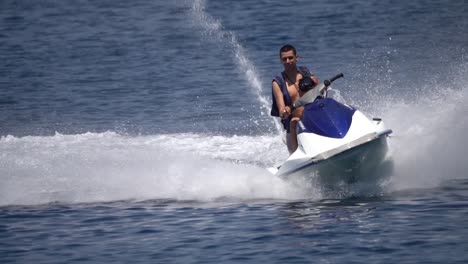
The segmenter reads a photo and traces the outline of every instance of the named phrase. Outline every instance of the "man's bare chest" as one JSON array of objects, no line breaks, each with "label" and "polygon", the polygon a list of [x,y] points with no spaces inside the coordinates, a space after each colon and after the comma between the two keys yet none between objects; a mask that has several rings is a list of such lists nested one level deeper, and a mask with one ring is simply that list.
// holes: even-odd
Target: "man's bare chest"
[{"label": "man's bare chest", "polygon": [[300,80],[302,76],[299,77],[298,75],[297,81],[296,83],[286,82],[287,89],[292,101],[294,102],[295,100],[299,99],[300,95],[299,94],[299,80]]}]

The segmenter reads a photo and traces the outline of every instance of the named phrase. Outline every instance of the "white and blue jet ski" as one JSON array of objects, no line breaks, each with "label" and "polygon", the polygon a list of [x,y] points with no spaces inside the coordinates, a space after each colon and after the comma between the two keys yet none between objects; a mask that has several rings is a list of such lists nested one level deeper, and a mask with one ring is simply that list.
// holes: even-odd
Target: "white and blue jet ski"
[{"label": "white and blue jet ski", "polygon": [[288,178],[297,176],[314,177],[325,183],[333,184],[337,182],[343,182],[350,183],[362,180],[366,180],[373,175],[386,160],[388,151],[387,138],[393,131],[386,128],[381,118],[370,119],[354,107],[347,105],[327,96],[327,89],[333,81],[344,76],[340,74],[328,80],[326,80],[307,92],[293,104],[293,108],[304,106],[303,115],[297,126],[298,149],[292,153],[286,161],[280,165],[267,169],[272,173],[283,178]]}]

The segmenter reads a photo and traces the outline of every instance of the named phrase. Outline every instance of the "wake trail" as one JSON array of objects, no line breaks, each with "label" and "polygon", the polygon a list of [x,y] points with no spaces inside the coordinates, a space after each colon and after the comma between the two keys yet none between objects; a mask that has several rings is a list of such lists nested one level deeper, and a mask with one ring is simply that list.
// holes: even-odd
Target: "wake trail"
[{"label": "wake trail", "polygon": [[[272,175],[261,165],[272,162],[269,158],[280,156],[279,147],[270,142],[279,142],[270,136],[258,137],[216,137],[193,134],[176,134],[145,136],[127,136],[109,132],[104,133],[89,133],[73,135],[35,136],[20,137],[8,136],[0,138],[0,206],[11,205],[31,205],[55,202],[66,203],[101,202],[132,199],[133,200],[164,199],[210,201],[227,198],[239,201],[257,199],[292,199],[309,196],[306,192]],[[262,153],[274,154],[267,159]]]}]

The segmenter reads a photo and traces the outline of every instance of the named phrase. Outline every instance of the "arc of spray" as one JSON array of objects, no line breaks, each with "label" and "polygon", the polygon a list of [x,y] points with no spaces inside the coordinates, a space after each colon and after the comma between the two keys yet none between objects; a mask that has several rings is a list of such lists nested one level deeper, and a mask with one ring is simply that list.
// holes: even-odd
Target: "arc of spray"
[{"label": "arc of spray", "polygon": [[[262,87],[263,85],[259,79],[255,68],[252,62],[247,57],[243,47],[240,44],[236,36],[233,32],[224,30],[220,21],[213,18],[205,12],[205,0],[194,0],[191,7],[193,21],[202,27],[206,35],[213,36],[215,40],[228,44],[234,52],[233,58],[240,71],[244,73],[244,76],[252,89],[253,89],[261,105],[261,115],[268,115],[271,101],[262,95]],[[280,134],[282,130],[282,127],[278,120],[274,118],[276,129]]]}]

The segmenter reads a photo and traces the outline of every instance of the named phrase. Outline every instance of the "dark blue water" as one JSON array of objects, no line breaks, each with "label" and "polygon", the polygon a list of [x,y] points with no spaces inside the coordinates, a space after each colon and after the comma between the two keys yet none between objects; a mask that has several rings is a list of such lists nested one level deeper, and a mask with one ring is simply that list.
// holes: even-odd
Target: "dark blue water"
[{"label": "dark blue water", "polygon": [[[468,126],[468,4],[462,1],[367,2],[303,1],[29,1],[1,1],[0,9],[0,263],[7,263],[245,263],[467,263],[468,175],[466,130]],[[279,48],[288,42],[298,47],[301,64],[306,65],[322,80],[342,71],[346,76],[333,87],[349,102],[370,115],[382,117],[394,133],[389,146],[395,167],[388,180],[370,188],[359,185],[326,193],[318,186],[301,185],[272,176],[264,169],[288,157],[277,124],[269,115],[271,78],[282,69],[278,57]]]}]

